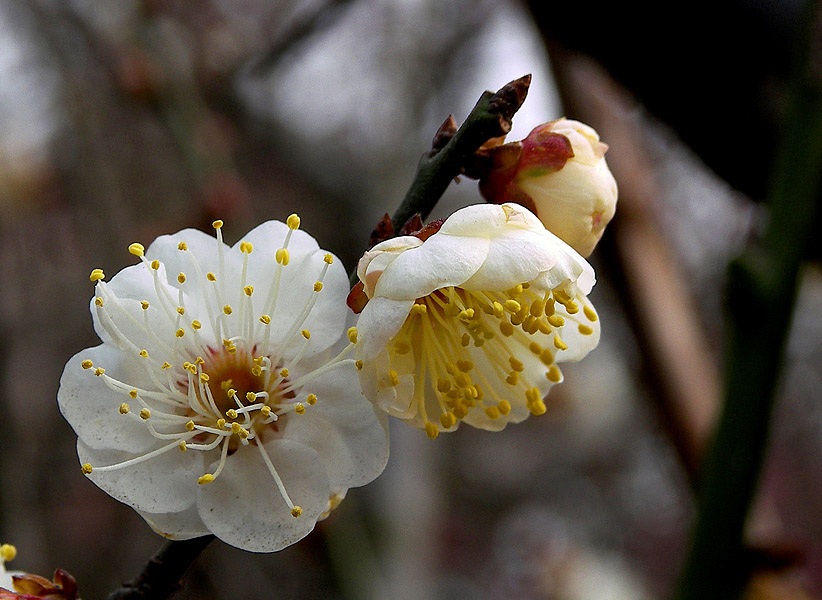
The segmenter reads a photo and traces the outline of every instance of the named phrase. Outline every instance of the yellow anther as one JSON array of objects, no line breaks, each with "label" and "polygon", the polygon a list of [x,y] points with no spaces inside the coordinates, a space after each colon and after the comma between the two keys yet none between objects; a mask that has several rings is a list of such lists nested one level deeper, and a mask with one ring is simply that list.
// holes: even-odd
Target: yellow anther
[{"label": "yellow anther", "polygon": [[195,430],[195,424],[193,420],[189,420],[185,425],[186,430],[190,432]]},{"label": "yellow anther", "polygon": [[156,271],[159,270],[160,266],[160,264],[159,260],[156,259],[152,261],[150,265],[152,269]]},{"label": "yellow anther", "polygon": [[538,328],[537,322],[537,318],[530,314],[527,314],[522,324],[522,329],[527,333],[532,334],[536,332]]},{"label": "yellow anther", "polygon": [[334,261],[333,255],[329,254],[331,253],[326,253],[323,259],[326,264],[333,264],[333,259]]},{"label": "yellow anther", "polygon": [[94,302],[96,306],[101,307],[102,307],[104,303],[102,298],[100,297],[96,297]]},{"label": "yellow anther", "polygon": [[536,402],[541,399],[541,394],[538,388],[532,387],[525,391],[525,396],[528,403],[532,403]]},{"label": "yellow anther", "polygon": [[550,381],[554,383],[558,383],[562,378],[561,373],[558,367],[555,365],[550,367],[546,373],[546,378]]},{"label": "yellow anther", "polygon": [[501,415],[506,415],[510,413],[511,407],[510,403],[506,400],[502,400],[498,403],[497,407]]},{"label": "yellow anther", "polygon": [[350,327],[347,331],[347,336],[350,342],[356,344],[358,339],[358,331],[356,327]]},{"label": "yellow anther", "polygon": [[451,383],[449,380],[442,378],[438,378],[436,387],[440,393],[444,393],[448,392],[451,388]]},{"label": "yellow anther", "polygon": [[271,323],[271,318],[269,315],[263,314],[259,319],[260,322],[267,325]]},{"label": "yellow anther", "polygon": [[262,373],[262,367],[259,365],[255,365],[251,368],[251,372],[254,376],[259,377]]},{"label": "yellow anther", "polygon": [[130,406],[126,403],[122,403],[119,408],[119,410],[120,414],[125,415],[129,413],[130,411]]},{"label": "yellow anther", "polygon": [[304,414],[306,410],[304,405],[298,402],[295,406],[295,412],[300,415]]},{"label": "yellow anther", "polygon": [[504,336],[509,337],[513,335],[514,331],[514,327],[510,322],[506,321],[501,321],[499,327],[500,331]]},{"label": "yellow anther", "polygon": [[292,507],[290,512],[292,516],[292,517],[297,518],[301,516],[303,511],[301,507],[296,505]]},{"label": "yellow anther", "polygon": [[540,355],[543,349],[542,348],[539,344],[535,342],[531,342],[529,345],[529,349],[532,353],[536,355]]},{"label": "yellow anther", "polygon": [[596,313],[592,308],[587,305],[583,306],[583,312],[586,317],[589,321],[593,322],[597,321],[598,317]]},{"label": "yellow anther", "polygon": [[363,361],[361,360],[356,360],[355,363],[357,370],[362,370],[363,368]]},{"label": "yellow anther", "polygon": [[216,281],[216,277],[213,272],[208,272],[206,275],[207,280],[211,282],[215,282]]},{"label": "yellow anther", "polygon": [[578,327],[578,331],[583,335],[592,335],[593,331],[593,329],[592,328],[588,326],[583,324],[579,324]]},{"label": "yellow anther", "polygon": [[253,249],[253,245],[250,243],[246,241],[242,241],[240,244],[240,251],[243,253],[248,254],[252,253]]},{"label": "yellow anther", "polygon": [[515,371],[511,371],[508,376],[507,376],[505,381],[510,385],[515,386],[518,384],[518,373]]},{"label": "yellow anther", "polygon": [[183,307],[177,307],[176,310],[177,313],[182,316],[183,315],[185,314],[185,308]]},{"label": "yellow anther", "polygon": [[100,280],[104,279],[105,276],[103,270],[99,268],[96,268],[91,271],[89,278],[91,282],[96,282]]},{"label": "yellow anther", "polygon": [[434,423],[428,422],[425,425],[425,430],[427,437],[431,439],[435,439],[439,436],[439,431],[437,427]]},{"label": "yellow anther", "polygon": [[286,368],[284,368],[280,371],[279,375],[283,378],[287,378],[289,375],[289,370]]},{"label": "yellow anther", "polygon": [[140,412],[139,414],[140,418],[144,420],[148,420],[149,419],[151,415],[151,411],[147,408],[143,408]]},{"label": "yellow anther", "polygon": [[181,452],[185,452],[187,449],[185,440],[181,440],[178,444],[178,447]]},{"label": "yellow anther", "polygon": [[554,357],[552,352],[550,348],[545,348],[540,355],[540,359],[543,364],[547,366],[552,365],[554,361]]},{"label": "yellow anther", "polygon": [[142,310],[146,310],[148,309],[150,305],[148,301],[142,301],[140,302]]},{"label": "yellow anther", "polygon": [[133,389],[129,391],[128,394],[132,399],[136,399],[138,395],[138,390],[134,389]]},{"label": "yellow anther", "polygon": [[513,356],[509,356],[509,363],[512,369],[517,372],[524,372],[524,364],[520,360]]},{"label": "yellow anther", "polygon": [[171,368],[171,364],[166,361],[163,361],[165,362],[161,365],[161,369],[167,369]]},{"label": "yellow anther", "polygon": [[538,331],[546,335],[552,333],[552,328],[550,324],[546,320],[541,318],[538,322]]},{"label": "yellow anther", "polygon": [[83,474],[87,475],[91,474],[93,469],[92,468],[91,464],[87,463],[85,463],[81,466],[81,470]]},{"label": "yellow anther", "polygon": [[453,411],[457,419],[462,419],[466,417],[468,413],[468,410],[466,406],[462,404],[456,404]]},{"label": "yellow anther", "polygon": [[143,245],[139,243],[133,243],[128,247],[128,251],[133,255],[140,257],[144,256],[145,249]]},{"label": "yellow anther", "polygon": [[186,275],[182,272],[180,272],[177,277],[178,282],[181,284],[183,284],[186,280]]},{"label": "yellow anther", "polygon": [[256,400],[256,393],[250,391],[246,393],[246,400],[249,402],[255,402]]},{"label": "yellow anther", "polygon": [[455,382],[458,387],[464,388],[468,387],[471,383],[470,378],[464,373],[459,373],[455,378]]},{"label": "yellow anther", "polygon": [[251,433],[246,429],[242,427],[241,426],[237,434],[241,439],[247,439]]},{"label": "yellow anther", "polygon": [[212,227],[216,229],[220,229],[223,227],[224,223],[223,221],[218,219],[212,222]]},{"label": "yellow anther", "polygon": [[571,301],[572,302],[567,302],[565,305],[566,311],[570,314],[575,314],[579,312],[579,308],[577,304],[576,303]]},{"label": "yellow anther", "polygon": [[186,242],[182,241],[180,243],[179,241],[177,248],[181,251],[186,251],[188,250],[188,246]]},{"label": "yellow anther", "polygon": [[487,406],[484,410],[485,414],[492,420],[500,418],[500,409],[496,406]]},{"label": "yellow anther", "polygon": [[410,315],[421,315],[427,313],[427,306],[424,304],[417,304],[415,303],[412,307]]},{"label": "yellow anther", "polygon": [[230,305],[226,304],[223,308],[223,310],[224,314],[228,315],[232,314],[233,310]]},{"label": "yellow anther", "polygon": [[553,293],[555,300],[563,304],[571,301],[571,297],[564,291],[559,289],[554,289]]},{"label": "yellow anther", "polygon": [[544,313],[546,317],[552,316],[556,312],[555,304],[553,299],[548,299],[545,304]]},{"label": "yellow anther", "polygon": [[555,327],[564,327],[565,321],[563,317],[559,315],[553,315],[547,319],[549,324]]},{"label": "yellow anther", "polygon": [[185,333],[184,329],[180,328],[175,333],[176,337],[180,338],[183,337],[184,337]]},{"label": "yellow anther", "polygon": [[192,329],[197,330],[201,329],[202,325],[198,320],[194,320],[191,324]]},{"label": "yellow anther", "polygon": [[225,414],[230,419],[236,419],[238,415],[237,411],[233,409],[228,409]]},{"label": "yellow anther", "polygon": [[448,411],[440,415],[440,420],[441,424],[445,429],[449,429],[455,425],[456,421],[456,417],[453,412]]},{"label": "yellow anther", "polygon": [[254,289],[254,287],[250,285],[243,287],[243,290],[246,296],[250,297],[253,293]]},{"label": "yellow anther", "polygon": [[555,347],[560,350],[567,350],[568,348],[567,344],[557,335],[555,335],[554,338],[553,342]]},{"label": "yellow anther", "polygon": [[516,313],[520,311],[522,307],[521,307],[520,303],[513,299],[505,300],[504,308],[507,312],[512,313]]},{"label": "yellow anther", "polygon": [[517,296],[521,295],[524,289],[524,288],[523,284],[518,284],[518,285],[508,291],[509,294],[513,296]]},{"label": "yellow anther", "polygon": [[471,371],[474,367],[473,362],[469,360],[459,359],[456,364],[460,372],[466,373]]},{"label": "yellow anther", "polygon": [[457,367],[455,364],[451,363],[446,363],[445,368],[446,366],[446,372],[450,375],[455,376],[458,371]]},{"label": "yellow anther", "polygon": [[12,561],[16,557],[17,553],[16,547],[10,544],[2,544],[0,547],[0,558],[4,561]]},{"label": "yellow anther", "polygon": [[236,422],[232,422],[231,425],[231,429],[233,434],[237,434],[240,432],[241,426],[240,424]]},{"label": "yellow anther", "polygon": [[214,476],[211,474],[205,474],[201,476],[200,476],[197,481],[199,485],[205,485],[214,481]]},{"label": "yellow anther", "polygon": [[474,318],[475,312],[473,308],[468,308],[459,312],[457,318],[461,320],[467,322]]},{"label": "yellow anther", "polygon": [[301,329],[301,334],[304,339],[309,340],[311,336],[311,334],[309,330],[307,329],[303,329],[302,331]]},{"label": "yellow anther", "polygon": [[224,428],[226,424],[226,420],[224,418],[220,418],[216,421],[216,425],[218,429],[222,429]]},{"label": "yellow anther", "polygon": [[86,359],[81,362],[81,366],[82,368],[87,370],[92,368],[94,363],[90,360]]},{"label": "yellow anther", "polygon": [[323,283],[319,281],[316,281],[314,284],[313,288],[314,292],[320,292],[323,288]]},{"label": "yellow anther", "polygon": [[543,400],[541,399],[528,405],[529,411],[535,416],[539,416],[544,414],[547,410],[546,406]]},{"label": "yellow anther", "polygon": [[285,266],[289,264],[290,260],[290,256],[289,252],[287,248],[281,248],[276,251],[275,255],[275,259],[278,264]]},{"label": "yellow anther", "polygon": [[531,315],[537,318],[543,315],[545,303],[540,300],[536,300],[530,304],[529,311]]},{"label": "yellow anther", "polygon": [[463,347],[467,347],[470,343],[471,338],[469,334],[467,333],[463,333],[461,337],[461,341],[460,342]]},{"label": "yellow anther", "polygon": [[94,373],[96,376],[100,376],[104,374],[106,369],[99,367],[95,369]]},{"label": "yellow anther", "polygon": [[398,374],[396,370],[391,369],[389,372],[389,376],[390,384],[393,386],[397,386],[399,383],[399,378]]},{"label": "yellow anther", "polygon": [[316,404],[317,400],[317,396],[315,394],[311,393],[306,397],[306,401],[309,405],[313,405]]},{"label": "yellow anther", "polygon": [[[226,392],[227,397],[232,398],[232,399],[236,396],[237,392],[234,388],[227,387]],[[223,382],[224,384],[228,382]]]},{"label": "yellow anther", "polygon": [[495,317],[499,319],[503,317],[504,313],[504,309],[503,305],[499,302],[495,301],[492,306],[493,308],[493,313]]},{"label": "yellow anther", "polygon": [[270,416],[271,412],[271,408],[267,405],[264,405],[260,410],[261,414],[265,417],[266,417]]},{"label": "yellow anther", "polygon": [[296,214],[290,214],[286,220],[286,224],[290,229],[295,230],[300,227],[300,217]]}]

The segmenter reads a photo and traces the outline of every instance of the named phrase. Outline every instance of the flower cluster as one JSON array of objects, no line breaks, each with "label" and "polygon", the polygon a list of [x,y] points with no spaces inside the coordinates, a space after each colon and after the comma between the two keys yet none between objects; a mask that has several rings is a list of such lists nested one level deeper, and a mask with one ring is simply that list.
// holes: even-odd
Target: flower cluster
[{"label": "flower cluster", "polygon": [[543,398],[551,386],[563,380],[557,362],[580,360],[599,343],[599,317],[586,297],[595,283],[592,267],[570,247],[549,232],[531,212],[515,204],[470,206],[454,213],[429,237],[402,236],[382,242],[366,253],[359,263],[358,273],[368,300],[358,322],[360,341],[357,348],[361,384],[367,397],[383,410],[422,429],[433,439],[442,431],[452,431],[462,422],[491,431],[547,411]]},{"label": "flower cluster", "polygon": [[232,545],[251,551],[276,551],[302,538],[339,502],[348,488],[366,484],[382,472],[388,456],[386,423],[359,392],[353,360],[344,358],[354,345],[345,336],[347,277],[339,262],[299,228],[299,218],[294,214],[284,223],[271,221],[258,226],[231,248],[222,243],[221,221],[214,222],[216,238],[191,229],[158,238],[147,250],[138,243],[128,248],[140,261],[106,282],[102,270],[93,270],[90,279],[97,284],[91,306],[96,331],[104,343],[76,354],[66,365],[58,396],[61,411],[78,435],[77,450],[87,477],[109,494],[135,508],[158,533],[176,540],[212,533]]}]

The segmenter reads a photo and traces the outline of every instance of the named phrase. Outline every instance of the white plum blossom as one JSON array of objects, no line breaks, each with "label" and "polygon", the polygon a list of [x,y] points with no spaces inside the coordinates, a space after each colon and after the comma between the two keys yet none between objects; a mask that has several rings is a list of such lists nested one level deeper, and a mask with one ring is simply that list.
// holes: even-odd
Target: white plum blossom
[{"label": "white plum blossom", "polygon": [[361,258],[357,270],[368,300],[358,320],[357,364],[364,393],[377,407],[424,430],[433,439],[442,431],[453,431],[461,421],[478,428],[495,431],[547,410],[543,398],[551,386],[564,379],[557,363],[582,359],[598,343],[600,331],[597,313],[586,297],[595,283],[594,271],[580,255],[545,228],[536,216],[517,204],[469,206],[452,214],[431,237],[400,236],[378,244]]},{"label": "white plum blossom", "polygon": [[274,552],[302,539],[341,500],[348,488],[367,484],[382,472],[388,457],[386,421],[362,395],[345,331],[347,278],[342,265],[299,228],[299,217],[291,214],[286,224],[272,220],[258,226],[231,248],[222,243],[221,221],[215,221],[216,238],[191,228],[158,238],[147,250],[135,243],[128,248],[141,261],[105,281],[102,270],[91,271],[96,287],[91,306],[95,329],[103,344],[79,352],[66,364],[58,395],[60,410],[78,435],[77,451],[85,474],[105,492],[136,509],[155,531],[171,539],[186,539],[212,533],[229,544],[249,551]]}]

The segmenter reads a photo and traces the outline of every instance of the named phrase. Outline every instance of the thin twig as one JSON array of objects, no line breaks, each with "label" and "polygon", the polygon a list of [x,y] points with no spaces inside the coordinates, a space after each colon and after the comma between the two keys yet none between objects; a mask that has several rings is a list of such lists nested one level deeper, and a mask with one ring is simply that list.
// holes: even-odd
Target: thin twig
[{"label": "thin twig", "polygon": [[148,561],[143,570],[134,581],[125,585],[108,596],[108,600],[163,600],[169,597],[180,588],[180,581],[192,564],[213,539],[213,535],[205,536],[182,541],[169,541]]}]

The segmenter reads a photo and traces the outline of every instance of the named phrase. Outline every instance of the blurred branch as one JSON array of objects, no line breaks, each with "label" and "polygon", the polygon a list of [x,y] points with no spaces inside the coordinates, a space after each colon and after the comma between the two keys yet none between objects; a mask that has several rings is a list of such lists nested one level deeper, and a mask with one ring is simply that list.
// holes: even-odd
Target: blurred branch
[{"label": "blurred branch", "polygon": [[727,600],[739,597],[747,579],[749,566],[744,559],[744,527],[763,462],[775,391],[794,304],[800,267],[807,254],[818,216],[818,201],[822,178],[822,2],[812,1],[807,4],[808,28],[791,95],[783,141],[776,156],[769,198],[770,220],[761,243],[750,248],[729,266],[728,348],[725,404],[710,450],[701,472],[702,484],[698,500],[698,517],[689,554],[674,598],[678,600]]},{"label": "blurred branch", "polygon": [[182,541],[168,541],[148,562],[138,577],[132,582],[125,585],[108,596],[108,600],[160,600],[170,597],[180,586],[180,581],[201,552],[215,539],[213,535],[209,535]]}]

